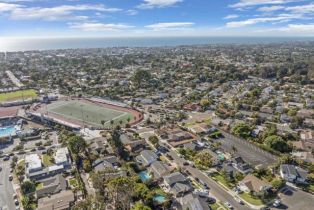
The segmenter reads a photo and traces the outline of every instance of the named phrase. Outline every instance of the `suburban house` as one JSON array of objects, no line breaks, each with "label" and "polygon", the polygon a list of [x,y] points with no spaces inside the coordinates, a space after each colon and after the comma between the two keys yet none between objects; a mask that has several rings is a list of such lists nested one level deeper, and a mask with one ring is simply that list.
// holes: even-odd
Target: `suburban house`
[{"label": "suburban house", "polygon": [[282,164],[280,167],[280,176],[287,181],[290,182],[294,183],[307,184],[307,171],[304,170],[300,168],[293,165],[286,164]]},{"label": "suburban house", "polygon": [[120,137],[120,140],[126,150],[133,153],[137,153],[141,152],[144,148],[145,142],[142,140],[141,139],[137,140],[135,139],[131,136],[126,134],[122,134]]},{"label": "suburban house", "polygon": [[58,175],[45,179],[41,180],[39,186],[41,186],[36,191],[36,195],[37,199],[47,196],[59,193],[59,192],[64,191],[67,189],[67,183],[65,179],[62,175],[58,174]]},{"label": "suburban house", "polygon": [[165,164],[160,161],[156,161],[152,163],[148,169],[149,173],[151,173],[153,176],[155,180],[161,179],[163,177],[169,174],[170,172],[168,168]]},{"label": "suburban house", "polygon": [[54,176],[58,174],[61,174],[64,170],[64,169],[63,165],[57,166],[59,165],[55,165],[48,167],[40,169],[42,170],[32,172],[27,175],[28,178],[33,181],[36,181],[48,178],[49,177]]},{"label": "suburban house", "polygon": [[185,210],[189,209],[190,210],[209,210],[211,209],[206,201],[206,198],[203,198],[197,195],[195,195],[191,193],[188,194],[180,198],[179,201],[181,206],[177,209]]},{"label": "suburban house", "polygon": [[264,191],[265,192],[271,189],[273,187],[268,183],[252,175],[248,175],[239,183],[239,187],[242,191],[250,193],[248,192],[252,192],[257,193]]},{"label": "suburban house", "polygon": [[237,156],[239,157],[235,157],[233,160],[233,163],[232,164],[234,168],[235,168],[242,173],[247,174],[251,172],[252,170],[252,169],[249,165],[249,164],[245,162],[242,158],[243,157]]},{"label": "suburban house", "polygon": [[193,189],[191,185],[184,175],[183,175],[179,172],[175,172],[173,173],[168,175],[164,177],[164,184],[170,193],[171,193],[175,196],[178,197],[182,196],[188,192],[191,192]]},{"label": "suburban house", "polygon": [[38,206],[37,210],[68,210],[74,204],[75,198],[74,194],[72,191],[68,190],[69,191],[63,191],[57,194],[53,195],[49,197],[45,197],[38,200]]},{"label": "suburban house", "polygon": [[151,150],[144,150],[136,157],[136,161],[139,163],[143,166],[147,167],[148,166],[154,162],[158,159],[158,156]]}]

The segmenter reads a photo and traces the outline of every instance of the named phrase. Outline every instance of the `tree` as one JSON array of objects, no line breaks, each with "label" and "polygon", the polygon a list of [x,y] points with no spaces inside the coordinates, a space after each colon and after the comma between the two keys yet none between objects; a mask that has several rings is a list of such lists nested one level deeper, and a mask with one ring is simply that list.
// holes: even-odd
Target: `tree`
[{"label": "tree", "polygon": [[24,196],[22,200],[22,203],[24,210],[33,210],[33,208],[31,204],[31,200],[29,196]]},{"label": "tree", "polygon": [[101,123],[104,129],[104,125],[106,121],[105,120],[101,120]]},{"label": "tree", "polygon": [[239,123],[235,125],[232,129],[233,130],[231,130],[234,135],[247,139],[250,137],[251,137],[251,132],[252,134],[253,129],[252,127],[245,123]]},{"label": "tree", "polygon": [[113,204],[115,209],[120,209],[125,210],[130,209],[130,206],[134,192],[134,181],[130,179],[132,178],[126,177],[120,177],[112,179],[111,179],[107,185],[107,189],[108,197],[109,202]]},{"label": "tree", "polygon": [[90,161],[87,159],[86,158],[83,162],[83,167],[84,171],[88,173],[89,172],[93,169],[92,168]]},{"label": "tree", "polygon": [[134,206],[131,210],[151,210],[151,208],[147,206],[146,207],[143,203],[139,202],[136,202]]},{"label": "tree", "polygon": [[202,105],[203,110],[204,110],[210,105],[210,101],[207,99],[202,99],[200,102],[201,107]]},{"label": "tree", "polygon": [[277,190],[281,189],[285,184],[286,183],[285,180],[277,178],[275,179],[271,182],[272,187],[276,189]]},{"label": "tree", "polygon": [[132,81],[135,85],[137,87],[144,86],[148,84],[151,79],[151,75],[149,71],[144,70],[140,69],[138,69],[134,74],[132,77]]},{"label": "tree", "polygon": [[151,136],[150,135],[149,140],[156,148],[158,145],[159,141],[158,137],[154,135],[155,136]]},{"label": "tree", "polygon": [[21,189],[24,195],[26,195],[30,193],[35,192],[36,188],[35,184],[33,182],[29,181],[26,181],[21,184]]},{"label": "tree", "polygon": [[290,145],[279,136],[275,135],[274,135],[267,137],[265,140],[265,144],[276,151],[278,151],[282,153],[290,152],[292,149]]}]

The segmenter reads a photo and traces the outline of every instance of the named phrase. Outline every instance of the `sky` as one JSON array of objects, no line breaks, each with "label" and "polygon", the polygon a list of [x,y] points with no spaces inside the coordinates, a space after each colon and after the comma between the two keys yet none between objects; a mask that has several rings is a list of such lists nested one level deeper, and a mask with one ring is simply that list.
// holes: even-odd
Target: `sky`
[{"label": "sky", "polygon": [[171,36],[314,36],[314,0],[0,0],[0,37],[116,37]]}]

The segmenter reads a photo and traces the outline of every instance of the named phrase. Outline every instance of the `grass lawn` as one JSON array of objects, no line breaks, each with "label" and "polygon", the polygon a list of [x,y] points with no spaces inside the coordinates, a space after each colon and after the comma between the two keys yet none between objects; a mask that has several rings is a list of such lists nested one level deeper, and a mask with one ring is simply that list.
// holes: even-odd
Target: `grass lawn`
[{"label": "grass lawn", "polygon": [[111,127],[110,121],[113,120],[114,125],[119,125],[119,122],[122,121],[122,125],[127,123],[128,117],[130,120],[134,119],[132,115],[126,112],[116,110],[108,108],[94,104],[86,103],[78,101],[62,101],[48,105],[48,112],[60,115],[68,119],[78,120],[79,121],[83,121],[88,124],[101,127],[104,126],[100,123],[103,121],[105,122],[104,127]]},{"label": "grass lawn", "polygon": [[256,205],[256,206],[263,205],[263,204],[262,200],[259,199],[251,196],[249,193],[241,193],[239,196],[244,200],[251,204]]},{"label": "grass lawn", "polygon": [[234,188],[235,186],[236,185],[232,183],[225,179],[222,175],[218,173],[214,173],[212,176],[213,179],[219,182],[225,186],[226,187],[230,189]]},{"label": "grass lawn", "polygon": [[54,165],[54,163],[52,161],[52,157],[46,154],[45,153],[42,157],[43,163],[46,167]]},{"label": "grass lawn", "polygon": [[38,190],[42,189],[44,185],[42,184],[44,183],[40,183],[36,185],[36,190]]},{"label": "grass lawn", "polygon": [[35,90],[31,89],[27,90],[22,90],[10,92],[5,93],[1,93],[0,96],[0,102],[6,102],[19,100],[32,98],[36,98],[38,96]]}]

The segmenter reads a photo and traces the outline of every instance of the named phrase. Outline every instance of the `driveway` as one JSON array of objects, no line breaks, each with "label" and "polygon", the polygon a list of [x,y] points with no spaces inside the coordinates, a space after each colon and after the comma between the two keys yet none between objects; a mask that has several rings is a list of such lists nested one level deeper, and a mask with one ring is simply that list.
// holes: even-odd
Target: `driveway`
[{"label": "driveway", "polygon": [[286,186],[281,192],[279,195],[279,196],[281,199],[282,205],[278,208],[272,208],[275,209],[282,209],[301,210],[310,210],[314,209],[314,196],[301,190],[292,188],[293,187]]},{"label": "driveway", "polygon": [[2,167],[2,171],[0,173],[0,207],[4,208],[2,209],[4,210],[6,209],[11,210],[15,209],[15,205],[14,203],[13,196],[14,192],[12,183],[9,181],[10,169],[10,161],[3,161],[1,158],[0,163],[0,167]]},{"label": "driveway", "polygon": [[222,145],[221,147],[226,151],[231,152],[233,147],[237,148],[236,149],[236,154],[240,156],[246,161],[250,164],[254,166],[260,165],[269,166],[277,162],[277,157],[273,155],[268,152],[261,149],[255,145],[247,141],[232,135],[223,131],[221,131],[224,136],[225,137],[218,140],[220,141]]}]

